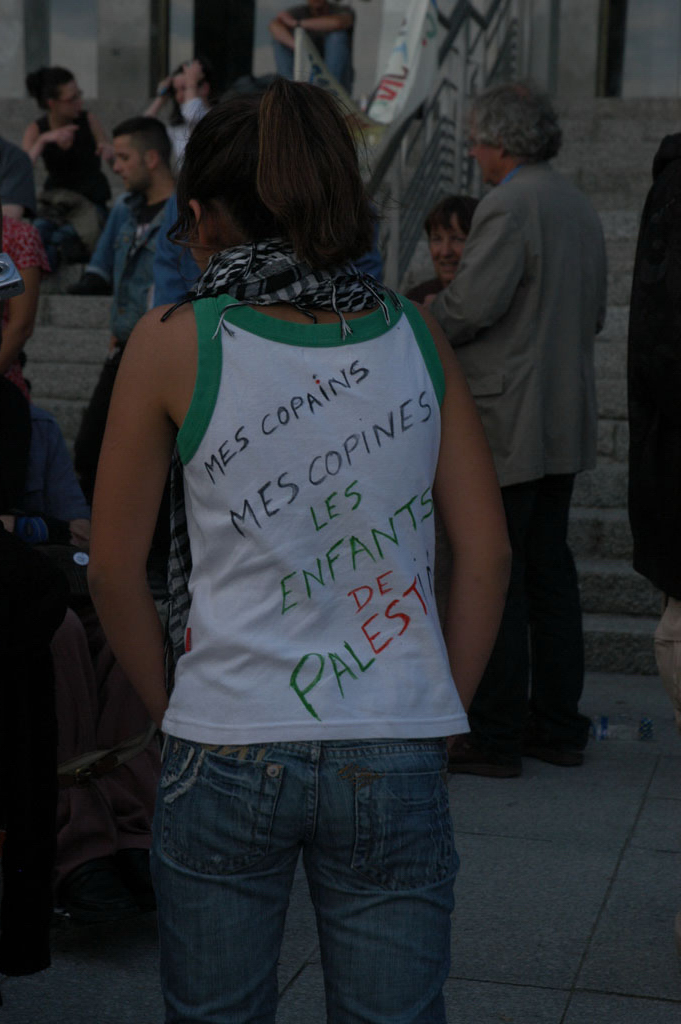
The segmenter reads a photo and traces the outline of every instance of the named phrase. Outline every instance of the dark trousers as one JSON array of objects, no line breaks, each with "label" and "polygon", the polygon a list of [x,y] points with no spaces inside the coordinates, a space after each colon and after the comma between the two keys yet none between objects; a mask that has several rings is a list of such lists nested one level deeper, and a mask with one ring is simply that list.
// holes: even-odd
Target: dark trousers
[{"label": "dark trousers", "polygon": [[10,381],[0,374],[0,514],[7,514],[12,508],[20,507],[25,492],[26,478],[31,436],[31,423],[29,405],[21,391]]},{"label": "dark trousers", "polygon": [[541,479],[501,488],[512,551],[512,571],[501,627],[488,665],[469,711],[470,726],[478,742],[485,748],[511,760],[519,758],[525,732],[545,743],[583,749],[587,741],[589,721],[577,711],[583,687],[584,659],[581,612],[575,563],[567,544],[568,515],[574,477],[570,475],[547,475]]},{"label": "dark trousers", "polygon": [[[104,435],[113,390],[125,344],[119,342],[113,353],[105,362],[87,407],[84,411],[74,446],[74,465],[84,494],[88,503],[92,504],[98,462]],[[164,491],[147,565],[150,581],[160,595],[165,589],[170,538],[169,533],[169,483],[167,482]]]},{"label": "dark trousers", "polygon": [[105,362],[87,407],[84,412],[74,446],[74,465],[83,491],[87,501],[92,502],[98,461],[105,430],[107,417],[114,385],[123,352],[123,346],[119,345]]}]

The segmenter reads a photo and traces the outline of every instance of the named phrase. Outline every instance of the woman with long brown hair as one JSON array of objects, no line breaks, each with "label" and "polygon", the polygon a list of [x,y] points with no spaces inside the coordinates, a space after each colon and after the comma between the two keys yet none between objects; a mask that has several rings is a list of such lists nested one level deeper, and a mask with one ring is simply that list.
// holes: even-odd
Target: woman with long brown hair
[{"label": "woman with long brown hair", "polygon": [[[178,185],[178,236],[188,242],[203,271],[189,304],[147,314],[130,339],[116,382],[95,491],[90,582],[110,643],[167,739],[156,814],[152,866],[159,910],[162,975],[168,1022],[274,1022],[277,998],[276,967],[294,870],[301,850],[317,918],[329,1021],[443,1022],[456,856],[447,796],[445,736],[466,731],[466,711],[496,634],[507,579],[508,547],[492,462],[472,400],[440,330],[410,303],[356,270],[353,263],[371,244],[372,218],[351,138],[333,99],[316,87],[277,80],[264,96],[237,98],[209,112],[190,137]],[[143,570],[173,449],[177,448],[184,500],[175,510],[171,627],[177,659],[170,699],[165,687],[163,635]],[[432,587],[435,501],[448,530],[455,558],[444,644]]]}]

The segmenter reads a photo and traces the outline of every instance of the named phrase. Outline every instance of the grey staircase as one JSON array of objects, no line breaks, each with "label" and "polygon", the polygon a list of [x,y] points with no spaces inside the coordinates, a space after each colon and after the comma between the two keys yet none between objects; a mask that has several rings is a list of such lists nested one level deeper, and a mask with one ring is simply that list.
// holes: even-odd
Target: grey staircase
[{"label": "grey staircase", "polygon": [[[48,278],[40,298],[37,320],[33,335],[26,346],[27,363],[24,372],[32,387],[32,397],[35,402],[55,415],[70,446],[75,438],[83,409],[98,378],[101,366],[106,356],[109,336],[108,321],[111,298],[71,296],[50,291],[56,283]],[[60,273],[61,285],[80,276],[80,268],[68,268]]]}]

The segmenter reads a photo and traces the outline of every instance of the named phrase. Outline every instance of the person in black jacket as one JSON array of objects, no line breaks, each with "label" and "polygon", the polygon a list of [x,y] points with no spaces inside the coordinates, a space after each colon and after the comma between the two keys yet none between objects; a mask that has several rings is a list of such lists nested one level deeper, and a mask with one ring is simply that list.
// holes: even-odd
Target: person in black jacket
[{"label": "person in black jacket", "polygon": [[[659,673],[674,705],[677,727],[681,733],[681,533],[681,133],[665,136],[653,161],[653,183],[646,199],[639,233],[631,295],[628,348],[628,389],[630,436],[629,457],[629,516],[634,542],[633,567],[663,592],[663,613],[655,633],[654,646]],[[676,917],[676,942],[681,956],[681,911]]]}]

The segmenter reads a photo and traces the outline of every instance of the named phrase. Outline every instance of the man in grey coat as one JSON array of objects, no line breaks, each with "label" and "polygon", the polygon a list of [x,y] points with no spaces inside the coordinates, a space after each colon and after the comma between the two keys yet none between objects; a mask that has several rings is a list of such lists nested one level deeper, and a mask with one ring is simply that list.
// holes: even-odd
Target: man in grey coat
[{"label": "man in grey coat", "polygon": [[587,199],[547,163],[560,147],[562,135],[549,101],[525,83],[496,86],[475,100],[471,120],[471,150],[487,183],[495,186],[478,205],[455,280],[433,300],[431,309],[452,343],[477,404],[492,449],[502,491],[513,554],[513,566],[505,611],[494,651],[469,713],[472,733],[455,741],[450,751],[450,770],[496,777],[520,775],[522,754],[564,766],[582,764],[589,722],[578,710],[584,671],[582,626],[576,570],[567,542],[568,513],[575,473],[595,465],[597,417],[594,375],[594,335],[603,325],[606,301],[606,258],[601,222]]}]

